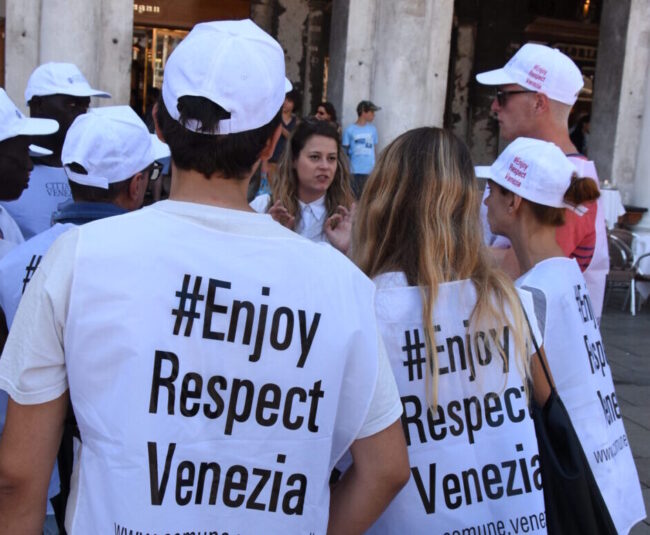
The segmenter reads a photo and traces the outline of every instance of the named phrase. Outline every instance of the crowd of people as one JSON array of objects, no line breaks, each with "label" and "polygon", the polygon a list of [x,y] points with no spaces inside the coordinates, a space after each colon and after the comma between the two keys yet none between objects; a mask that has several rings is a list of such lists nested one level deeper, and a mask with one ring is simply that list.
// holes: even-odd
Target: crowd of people
[{"label": "crowd of people", "polygon": [[[491,166],[475,167],[466,144],[441,127],[420,127],[401,134],[376,155],[375,103],[360,101],[355,122],[342,130],[332,103],[321,103],[311,118],[295,117],[296,96],[286,78],[282,46],[249,20],[199,23],[168,57],[160,97],[151,112],[155,133],[126,105],[88,109],[91,96],[111,96],[92,87],[72,63],[50,63],[36,68],[25,90],[29,119],[0,91],[0,363],[0,533],[182,533],[481,534],[514,531],[561,533],[549,519],[549,492],[545,493],[537,431],[528,408],[547,406],[555,388],[563,400],[614,532],[626,533],[645,516],[643,498],[599,331],[607,253],[595,166],[573,146],[567,120],[582,86],[581,72],[565,54],[542,45],[525,44],[504,67],[477,75],[478,82],[496,87],[493,109],[507,146]],[[159,178],[165,157],[171,157],[170,197],[141,209],[148,187]],[[260,178],[251,201],[249,184],[254,174]],[[483,193],[476,176],[488,180]]]}]

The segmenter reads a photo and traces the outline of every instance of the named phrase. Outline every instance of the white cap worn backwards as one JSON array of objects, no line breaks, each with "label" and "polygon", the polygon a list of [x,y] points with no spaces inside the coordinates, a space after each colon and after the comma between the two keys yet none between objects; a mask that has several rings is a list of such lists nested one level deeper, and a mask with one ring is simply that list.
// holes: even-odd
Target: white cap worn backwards
[{"label": "white cap worn backwards", "polygon": [[[155,134],[150,134],[145,124],[129,106],[109,106],[111,107],[94,108],[76,118],[67,133],[63,146],[61,160],[69,180],[79,184],[107,189],[110,183],[123,181],[144,170],[155,161],[170,155],[169,147],[160,141]],[[76,173],[70,169],[69,165],[76,162],[84,167],[88,174]]]},{"label": "white cap worn backwards", "polygon": [[477,176],[490,179],[523,198],[535,203],[556,208],[571,207],[564,202],[564,196],[571,182],[572,176],[577,172],[576,168],[556,144],[535,139],[520,137],[508,145],[491,166],[476,166],[475,171]]},{"label": "white cap worn backwards", "polygon": [[275,40],[250,20],[234,21],[220,21],[197,24],[175,49],[166,63],[163,81],[162,94],[165,105],[172,118],[179,120],[178,100],[184,96],[197,96],[206,98],[217,104],[231,114],[230,118],[219,121],[217,132],[205,132],[196,121],[187,121],[182,125],[190,130],[207,134],[229,134],[253,130],[269,123],[281,108],[286,93],[292,87],[285,77],[285,65],[283,48]]},{"label": "white cap worn backwards", "polygon": [[30,76],[25,91],[25,99],[27,103],[35,96],[45,96],[57,94],[61,94],[79,97],[89,97],[93,96],[107,98],[112,96],[108,93],[91,87],[86,79],[76,65],[69,63],[50,62],[41,65],[34,70]]},{"label": "white cap worn backwards", "polygon": [[[55,132],[59,129],[59,125],[57,121],[51,119],[31,118],[24,116],[7,95],[4,89],[0,89],[0,141],[19,136],[47,135]],[[42,155],[51,154],[51,151],[31,144],[30,149],[36,154]]]},{"label": "white cap worn backwards", "polygon": [[486,85],[496,85],[517,84],[530,90],[545,94],[551,99],[570,105],[574,104],[584,83],[580,70],[570,58],[558,50],[543,45],[529,43],[522,46],[503,68],[477,74],[476,78],[479,83]]}]

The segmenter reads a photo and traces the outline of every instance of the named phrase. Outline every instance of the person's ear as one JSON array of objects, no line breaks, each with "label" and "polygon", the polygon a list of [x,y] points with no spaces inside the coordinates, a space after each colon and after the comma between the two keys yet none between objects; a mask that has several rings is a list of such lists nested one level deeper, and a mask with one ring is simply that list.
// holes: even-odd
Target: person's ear
[{"label": "person's ear", "polygon": [[549,101],[548,96],[542,93],[535,93],[535,111],[543,113],[547,113],[550,109],[550,105]]},{"label": "person's ear", "polygon": [[510,197],[508,200],[508,213],[513,214],[518,212],[522,204],[523,198],[513,193],[510,193]]},{"label": "person's ear", "polygon": [[268,160],[272,156],[275,149],[277,143],[281,134],[281,126],[279,123],[272,136],[267,140],[259,156],[259,160]]},{"label": "person's ear", "polygon": [[157,114],[158,114],[158,102],[155,102],[152,108],[152,117],[154,122],[154,126],[155,132],[159,140],[163,142],[164,143],[166,143],[159,125]]}]

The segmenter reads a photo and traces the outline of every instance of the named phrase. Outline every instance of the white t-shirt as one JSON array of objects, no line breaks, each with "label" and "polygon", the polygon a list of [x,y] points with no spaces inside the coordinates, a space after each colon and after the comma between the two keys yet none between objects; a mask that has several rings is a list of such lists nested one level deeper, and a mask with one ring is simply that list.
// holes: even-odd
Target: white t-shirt
[{"label": "white t-shirt", "polygon": [[[330,243],[324,230],[323,226],[327,218],[327,212],[325,204],[325,196],[322,197],[310,203],[305,203],[299,200],[299,205],[301,212],[301,217],[294,231],[304,237],[312,241]],[[250,205],[257,213],[269,213],[271,198],[269,194],[262,194],[251,201]]]},{"label": "white t-shirt", "polygon": [[61,203],[71,199],[71,193],[67,177],[62,167],[52,167],[44,165],[35,165],[30,175],[29,185],[23,192],[19,199],[12,201],[6,201],[1,203],[13,217],[23,233],[24,238],[28,239],[37,234],[42,232],[50,227],[52,223],[52,215]]},{"label": "white t-shirt", "polygon": [[645,517],[645,510],[637,473],[616,396],[611,371],[605,353],[595,313],[584,278],[575,260],[561,257],[555,257],[541,261],[516,281],[517,286],[531,291],[535,302],[536,313],[544,338],[545,352],[557,390],[567,410],[618,532],[627,533],[633,525]]},{"label": "white t-shirt", "polygon": [[[418,287],[409,287],[403,273],[386,273],[374,279],[378,288],[376,302],[377,317],[404,406],[402,419],[408,446],[412,477],[368,532],[372,534],[477,533],[515,532],[523,521],[530,525],[529,533],[545,533],[544,505],[537,445],[533,423],[529,415],[522,379],[516,367],[513,337],[507,326],[494,322],[469,329],[467,322],[476,302],[476,291],[471,281],[467,280],[439,284],[433,317],[438,356],[439,380],[436,412],[428,409],[426,390],[427,365],[425,352],[421,292]],[[524,291],[519,294],[523,304],[532,319],[533,307],[531,295]],[[510,369],[505,375],[497,343],[507,352]],[[541,344],[540,335],[533,322],[534,335]]]},{"label": "white t-shirt", "polygon": [[[212,308],[213,323],[202,321],[203,339],[209,338],[208,342],[199,341],[201,329],[195,327],[193,336],[186,338],[182,328],[178,335],[170,337],[165,324],[169,320],[159,321],[156,314],[162,314],[161,318],[173,318],[173,307],[181,308],[178,297],[173,298],[174,292],[170,292],[173,306],[154,307],[156,311],[153,316],[146,312],[145,300],[130,303],[128,313],[116,309],[114,303],[130,299],[123,288],[132,288],[132,292],[145,292],[148,296],[156,293],[156,289],[164,278],[158,270],[161,265],[165,266],[164,270],[186,272],[193,269],[196,256],[211,255],[214,259],[206,269],[230,271],[245,279],[250,276],[250,284],[262,287],[262,297],[265,283],[272,289],[271,300],[280,286],[289,284],[299,288],[305,279],[314,278],[314,282],[309,291],[300,290],[293,299],[312,301],[327,288],[333,291],[330,305],[324,304],[324,308],[337,307],[337,315],[323,313],[322,325],[349,320],[365,299],[362,294],[373,287],[348,260],[331,248],[312,244],[276,223],[268,216],[187,203],[164,201],[139,212],[116,218],[95,222],[67,232],[56,241],[41,262],[37,271],[29,285],[16,315],[12,329],[0,363],[0,386],[6,389],[17,402],[26,404],[39,403],[54,399],[66,390],[70,378],[71,396],[82,434],[83,443],[79,470],[73,478],[71,500],[66,521],[71,533],[81,532],[88,527],[88,511],[100,511],[103,516],[109,510],[123,510],[129,522],[134,523],[128,510],[132,499],[125,495],[131,492],[118,492],[112,481],[99,482],[98,468],[101,464],[105,468],[115,445],[102,439],[102,435],[115,425],[122,425],[138,435],[142,433],[175,434],[174,444],[178,443],[177,458],[183,459],[193,455],[187,442],[193,435],[194,420],[179,420],[179,414],[172,420],[156,411],[167,412],[167,406],[163,401],[159,404],[153,416],[145,414],[134,421],[142,406],[140,397],[144,394],[149,408],[148,389],[152,389],[151,376],[145,389],[132,387],[122,391],[124,381],[134,380],[130,374],[118,373],[115,379],[111,378],[111,367],[136,366],[135,372],[141,371],[139,367],[147,364],[154,357],[132,359],[135,350],[140,357],[140,350],[159,337],[160,352],[176,352],[186,358],[180,360],[181,372],[185,374],[188,366],[196,366],[200,355],[183,350],[185,344],[214,343],[216,361],[205,363],[198,373],[207,373],[223,359],[230,356],[218,342],[212,342],[214,331],[219,330],[222,313]],[[394,380],[390,371],[385,354],[375,332],[373,345],[375,353],[373,357],[358,351],[354,352],[355,358],[347,361],[346,370],[350,369],[350,378],[345,374],[345,388],[349,395],[358,396],[357,392],[367,392],[367,401],[360,404],[343,403],[339,408],[348,420],[356,413],[361,417],[359,427],[345,428],[343,436],[353,431],[355,440],[374,434],[386,428],[398,419],[402,410]],[[285,263],[287,258],[297,258],[296,251],[301,251],[299,256],[313,265],[308,274],[287,276],[286,266],[281,270],[282,276],[278,278],[278,271],[272,265]],[[124,240],[124,249],[133,252],[132,256],[127,255],[123,265],[117,266],[103,261],[102,254],[112,255],[111,248],[117,246],[105,247],[113,231],[117,242]],[[320,338],[318,351],[331,354],[332,363],[339,361],[337,350],[347,337],[340,335],[349,328],[343,326],[341,331],[330,337]],[[265,365],[271,377],[278,377],[278,384],[290,380],[301,371],[288,368],[278,373],[278,364],[283,361],[263,356],[258,360]],[[133,500],[149,500],[149,483],[154,486],[154,479],[145,478],[146,489],[140,489],[136,483],[143,483],[139,476],[134,475]],[[246,443],[232,437],[230,444],[240,446],[219,451],[224,457],[236,457],[246,450]],[[159,468],[156,484],[160,481],[169,449],[161,446],[156,449]],[[111,398],[119,393],[119,400],[132,409],[133,415],[121,415],[121,424],[111,421],[122,407]],[[135,435],[118,439],[124,432],[120,426],[117,431],[108,433],[122,447],[125,439],[130,444],[140,442]],[[326,456],[321,466],[312,462],[310,471],[320,471],[319,478],[326,482],[328,475],[328,464]],[[223,517],[221,521],[222,529],[241,522],[242,512],[234,509],[233,514],[239,512],[239,516]],[[158,241],[168,249],[153,246],[149,251],[139,242],[141,235]],[[362,340],[373,340],[372,330],[364,329],[358,332],[361,338],[349,339],[351,343],[358,344]],[[320,369],[327,369],[326,375],[335,375],[344,371],[336,366],[322,368],[324,363],[322,358],[311,362],[320,364]],[[217,509],[213,507],[194,510],[195,519],[199,522],[199,514],[209,516],[217,514]],[[203,288],[204,298],[199,306],[207,306],[208,302],[217,304],[215,295]],[[153,470],[151,463],[146,461],[147,442],[145,441],[144,459],[138,458],[137,465],[148,471]],[[318,458],[322,457],[317,453],[325,444],[312,439],[310,451]],[[193,227],[200,239],[187,241],[187,235],[181,231]],[[269,327],[271,334],[281,328],[288,328],[288,321],[279,320],[275,327]],[[170,482],[165,499],[174,501],[174,483]],[[164,507],[157,509],[159,518],[170,518],[170,511]],[[121,282],[131,277],[130,272],[137,280],[139,286],[133,287]],[[206,232],[214,237],[208,246],[200,247]],[[198,436],[191,442],[196,444],[196,448],[205,448],[210,442],[202,442]],[[180,514],[172,510],[172,516],[180,522],[189,509],[185,508]],[[306,314],[300,311],[294,315],[296,334],[298,330],[299,319]],[[370,301],[369,310],[364,321],[375,322]],[[363,365],[368,373],[360,376],[353,368]],[[337,291],[337,284],[333,284],[330,270],[334,271],[341,286]],[[88,398],[102,398],[104,403],[89,405]],[[145,524],[151,519],[150,511],[140,513]],[[216,295],[222,296],[227,293],[216,279],[218,288]],[[251,422],[241,423],[241,433],[248,432]],[[105,484],[104,491],[85,491],[89,484],[95,490]],[[176,481],[176,460],[169,480]],[[304,454],[304,442],[300,451],[288,450],[296,456]],[[340,300],[349,300],[349,306],[339,309]],[[274,466],[277,470],[289,469],[289,454],[286,466]],[[127,467],[122,466],[119,470],[114,467],[110,470],[123,474]],[[321,508],[318,516],[326,518],[327,512]],[[272,516],[266,520],[272,525],[278,520]],[[99,265],[94,265],[93,254],[86,254],[94,251]],[[343,294],[337,295],[346,285],[352,285]],[[165,527],[182,529],[174,520],[174,524]],[[106,365],[95,366],[93,362],[103,362],[106,358]],[[135,262],[135,267],[129,268],[129,257]],[[266,339],[261,351],[269,351]],[[105,287],[109,297],[96,295],[103,292]],[[160,298],[152,296],[151,301],[159,304]],[[310,329],[300,331],[309,338]],[[126,502],[120,508],[116,505],[121,499]],[[220,424],[212,428],[212,434],[218,431]],[[189,382],[189,387],[197,388],[196,382]],[[204,277],[202,284],[207,287],[208,277]],[[147,325],[150,316],[156,325]],[[276,461],[274,454],[272,462],[285,463],[284,459]],[[276,340],[279,348],[286,340]],[[314,531],[321,533],[325,529],[320,526]],[[239,340],[238,329],[232,336]],[[219,390],[218,381],[211,388]],[[273,308],[269,307],[269,323]],[[159,229],[164,229],[164,237],[160,235]],[[291,398],[302,399],[298,393]],[[121,283],[111,282],[111,276]],[[125,527],[141,529],[138,525]],[[228,262],[220,261],[226,255]],[[89,302],[98,299],[95,306]],[[104,236],[102,240],[95,240],[100,235]],[[273,396],[267,394],[271,404]],[[102,500],[107,500],[106,506],[102,505]],[[91,501],[98,509],[91,508]],[[176,420],[179,425],[170,425]],[[327,499],[323,494],[319,500]],[[273,441],[268,439],[269,448]],[[148,455],[151,461],[151,447]],[[203,317],[208,314],[207,307]],[[197,255],[190,254],[192,249]],[[233,280],[233,289],[237,286]],[[183,291],[177,289],[177,295]],[[350,283],[343,283],[347,278]]]}]

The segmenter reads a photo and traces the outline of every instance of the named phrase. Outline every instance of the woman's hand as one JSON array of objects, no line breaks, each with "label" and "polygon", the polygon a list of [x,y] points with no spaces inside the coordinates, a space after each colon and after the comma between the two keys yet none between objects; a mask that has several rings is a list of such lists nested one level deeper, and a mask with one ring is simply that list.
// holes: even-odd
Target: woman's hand
[{"label": "woman's hand", "polygon": [[325,221],[324,230],[331,245],[346,255],[350,245],[352,226],[354,219],[356,205],[354,203],[349,210],[343,206],[339,205],[334,213]]},{"label": "woman's hand", "polygon": [[280,203],[282,202],[278,200],[273,204],[269,210],[269,213],[273,219],[289,229],[294,231],[295,221],[295,217],[291,215],[285,207]]}]

